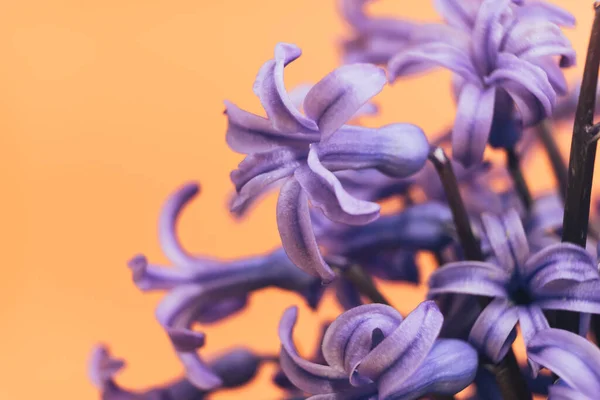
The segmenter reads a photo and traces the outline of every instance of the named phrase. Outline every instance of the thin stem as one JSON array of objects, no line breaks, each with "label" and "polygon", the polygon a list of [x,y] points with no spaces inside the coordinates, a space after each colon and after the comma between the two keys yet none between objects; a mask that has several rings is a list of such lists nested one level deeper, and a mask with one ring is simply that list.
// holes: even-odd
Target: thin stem
[{"label": "thin stem", "polygon": [[505,151],[507,159],[507,165],[509,173],[513,181],[516,190],[524,206],[526,211],[530,212],[533,202],[532,196],[520,166],[520,157],[514,148],[507,148]]},{"label": "thin stem", "polygon": [[[472,230],[467,212],[463,202],[451,163],[443,149],[437,147],[430,154],[429,158],[434,165],[442,182],[448,202],[452,212],[459,240],[464,252],[466,259],[474,261],[483,261],[483,256],[480,245]],[[499,364],[486,366],[494,375],[503,398],[509,400],[532,400],[532,395],[521,372],[512,349]],[[485,297],[478,297],[482,310],[490,303],[492,299]]]},{"label": "thin stem", "polygon": [[377,303],[390,305],[389,301],[385,297],[378,289],[374,282],[369,274],[367,274],[361,266],[357,264],[353,264],[348,267],[339,269],[343,277],[350,281],[359,292],[366,297],[373,303]]},{"label": "thin stem", "polygon": [[[580,95],[576,111],[571,146],[568,173],[569,171],[565,202],[565,207],[563,221],[562,241],[576,244],[585,248],[587,239],[591,198],[592,185],[596,152],[596,141],[591,140],[595,134],[596,128],[593,122],[597,89],[598,73],[600,66],[600,2],[594,2],[595,15],[590,38],[584,70]],[[574,332],[578,332],[579,322],[578,313],[557,312],[556,319],[556,327]]]},{"label": "thin stem", "polygon": [[551,121],[545,120],[537,126],[536,131],[539,138],[548,156],[555,179],[557,183],[558,189],[562,199],[565,200],[566,196],[566,191],[568,179],[568,170],[565,162],[561,154],[559,147],[554,138]]}]

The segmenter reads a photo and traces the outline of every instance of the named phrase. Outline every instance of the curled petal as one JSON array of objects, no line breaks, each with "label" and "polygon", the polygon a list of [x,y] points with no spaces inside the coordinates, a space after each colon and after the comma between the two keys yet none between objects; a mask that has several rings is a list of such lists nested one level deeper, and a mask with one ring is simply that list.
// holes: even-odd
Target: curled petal
[{"label": "curled petal", "polygon": [[535,298],[535,302],[543,309],[562,310],[585,313],[600,314],[600,280],[597,279],[589,281],[569,283],[570,282],[555,282],[537,290],[533,294]]},{"label": "curled petal", "polygon": [[[532,60],[533,63],[541,67],[546,73],[549,81],[556,93],[560,96],[565,96],[568,92],[568,85],[563,71],[559,64],[551,57]],[[553,112],[553,117],[557,112],[558,102]]]},{"label": "curled petal", "polygon": [[209,324],[218,322],[243,310],[247,304],[248,300],[247,294],[240,296],[228,298],[220,300],[215,300],[200,308],[195,318],[196,321],[203,324]]},{"label": "curled petal", "polygon": [[[541,309],[535,305],[531,305],[529,306],[518,306],[519,324],[525,345],[529,343],[537,333],[550,327]],[[539,371],[539,365],[533,361],[529,360],[530,367],[534,377],[536,377]]]},{"label": "curled petal", "polygon": [[335,175],[324,167],[321,163],[314,149],[311,149],[308,156],[308,165],[300,168],[296,171],[294,176],[308,195],[312,205],[321,209],[328,218],[334,221],[352,225],[364,225],[374,220],[379,216],[380,206],[376,203],[360,200],[355,198],[346,192],[342,185]]},{"label": "curled petal", "polygon": [[281,343],[280,363],[282,368],[286,375],[295,386],[304,391],[315,394],[336,392],[342,390],[351,388],[348,380],[348,376],[344,371],[327,366],[313,363],[302,358],[298,353],[294,345],[292,336],[294,327],[297,319],[297,307],[290,307],[284,312],[279,325],[279,336]]},{"label": "curled petal", "polygon": [[386,371],[378,383],[380,399],[389,399],[406,400],[420,398],[425,395],[434,393],[445,395],[451,395],[460,391],[473,382],[477,371],[478,361],[478,354],[468,343],[454,339],[438,339],[427,356],[415,371],[406,379],[397,379],[404,376],[404,371],[396,365]]},{"label": "curled petal", "polygon": [[499,362],[507,353],[516,337],[516,332],[515,327],[519,319],[519,315],[516,307],[512,306],[507,299],[496,298],[483,310],[474,325],[469,336],[469,342],[495,363]]},{"label": "curled petal", "polygon": [[171,194],[165,202],[162,208],[159,220],[159,239],[163,252],[171,262],[179,266],[193,265],[197,267],[203,264],[213,264],[208,260],[199,258],[188,253],[183,247],[179,241],[176,231],[176,227],[178,219],[184,208],[199,192],[200,188],[197,183],[187,183]]},{"label": "curled petal", "polygon": [[408,48],[400,52],[389,61],[388,66],[388,81],[393,82],[399,77],[412,75],[422,73],[434,67],[443,67],[448,69],[466,79],[471,80],[478,76],[476,71],[471,61],[467,49],[462,49],[448,43],[438,42],[429,42]]},{"label": "curled petal", "polygon": [[524,265],[521,272],[523,277],[527,282],[532,291],[539,290],[551,282],[562,280],[575,281],[579,282],[596,279],[600,278],[596,264],[591,255],[584,249],[576,245],[568,243],[559,243],[548,246],[532,256]]},{"label": "curled petal", "polygon": [[[408,377],[425,359],[438,336],[443,322],[443,317],[434,301],[425,301],[409,314],[396,330],[390,334],[361,360],[356,370],[361,375],[375,381],[389,368],[393,366],[396,370],[403,371],[403,376]],[[397,376],[397,382],[403,379]]]},{"label": "curled petal", "polygon": [[137,255],[127,263],[132,273],[134,282],[137,288],[143,291],[158,290],[169,290],[179,285],[192,282],[194,278],[202,274],[205,268],[200,268],[195,271],[191,269],[171,268],[167,268],[149,265],[145,255]]},{"label": "curled petal", "polygon": [[332,171],[351,169],[359,170],[373,168],[387,175],[399,178],[404,178],[416,173],[425,165],[430,147],[424,132],[417,126],[409,124],[391,124],[375,130],[366,128],[345,126],[325,141],[315,145],[319,158],[326,168]]},{"label": "curled petal", "polygon": [[596,346],[584,338],[567,331],[556,329],[547,329],[536,334],[527,347],[528,357],[537,363],[551,370],[572,388],[577,390],[594,399],[600,391],[600,352]]},{"label": "curled petal", "polygon": [[239,108],[231,102],[226,101],[226,115],[228,119],[228,125],[226,135],[226,141],[229,147],[235,152],[247,154],[269,151],[281,146],[294,147],[307,147],[309,143],[319,141],[320,135],[316,132],[305,129],[300,132],[289,133],[280,131],[273,126],[272,121],[245,111]]},{"label": "curled petal", "polygon": [[500,217],[497,217],[486,213],[481,216],[487,238],[500,265],[510,272],[517,266],[520,268],[526,261],[529,255],[529,247],[522,223],[520,217],[515,209],[510,209]]},{"label": "curled petal", "polygon": [[278,43],[275,49],[275,58],[265,63],[260,70],[255,81],[253,88],[255,93],[260,99],[261,103],[274,127],[279,131],[293,133],[308,130],[316,131],[316,124],[311,120],[302,115],[299,110],[295,108],[286,90],[284,82],[284,69],[286,65],[300,57],[301,53],[300,48],[295,45],[287,43]]},{"label": "curled petal", "polygon": [[546,73],[542,68],[508,53],[500,53],[498,56],[497,69],[490,74],[486,79],[487,84],[502,87],[511,97],[519,110],[524,126],[530,126],[537,123],[547,117],[552,115],[552,111],[556,101],[556,93],[549,81]]},{"label": "curled petal", "polygon": [[[322,351],[327,364],[336,369],[348,371],[356,367],[355,363],[349,362],[348,358],[354,357],[358,352],[362,358],[370,351],[373,329],[378,328],[384,336],[391,334],[402,321],[402,316],[392,307],[380,304],[367,304],[349,310],[340,315],[328,328],[323,338]],[[350,378],[350,373],[346,374]]]},{"label": "curled petal", "polygon": [[457,111],[452,134],[452,142],[453,158],[461,162],[464,166],[468,167],[478,163],[482,160],[484,151],[487,144],[493,120],[495,97],[496,92],[495,88],[489,88],[485,90],[474,84],[469,83],[465,83],[462,87],[458,100]]},{"label": "curled petal", "polygon": [[568,39],[557,25],[549,21],[543,21],[537,19],[518,23],[513,26],[504,39],[503,51],[513,54],[523,60],[532,61],[542,57],[561,56],[560,67],[569,67],[575,65],[576,59],[575,51]]},{"label": "curled petal", "polygon": [[249,382],[256,376],[258,369],[263,362],[262,358],[245,348],[234,348],[224,353],[220,354],[209,362],[211,369],[222,379],[223,387],[230,388],[239,387]]},{"label": "curled petal", "polygon": [[555,384],[550,387],[548,393],[548,399],[551,400],[593,400],[593,398],[589,397],[582,393],[565,385],[561,385]]},{"label": "curled petal", "polygon": [[176,328],[168,328],[167,332],[171,341],[177,352],[181,352],[183,353],[196,351],[198,349],[204,346],[205,342],[205,334],[201,332],[196,332],[188,329]]},{"label": "curled petal", "polygon": [[[294,105],[299,109],[303,109],[303,104],[307,95],[310,91],[314,85],[308,84],[303,84],[296,87],[290,92],[290,96]],[[360,107],[357,112],[353,115],[351,119],[355,119],[360,118],[364,116],[376,115],[378,111],[378,107],[372,102],[367,102]],[[320,135],[316,134],[317,138],[314,142],[319,141]]]},{"label": "curled petal", "polygon": [[381,91],[386,83],[386,78],[384,70],[371,64],[353,64],[342,66],[331,72],[314,86],[307,95],[304,102],[304,109],[307,115],[317,123],[323,140],[327,139],[344,124],[365,104],[374,96]]},{"label": "curled petal", "polygon": [[484,296],[497,297],[507,297],[508,295],[505,287],[509,281],[510,277],[507,273],[493,264],[482,262],[468,261],[445,264],[444,267],[437,270],[430,276],[428,297],[430,297],[445,293],[459,293]]},{"label": "curled petal", "polygon": [[473,61],[481,76],[486,76],[495,66],[499,48],[504,35],[504,27],[501,19],[511,12],[510,4],[511,0],[483,0],[477,14],[472,32],[472,49]]},{"label": "curled petal", "polygon": [[335,274],[323,259],[319,250],[312,227],[306,194],[298,182],[294,179],[290,179],[282,186],[277,205],[277,223],[283,246],[290,260],[299,268],[310,274],[320,276],[324,282],[330,282],[334,279]]}]

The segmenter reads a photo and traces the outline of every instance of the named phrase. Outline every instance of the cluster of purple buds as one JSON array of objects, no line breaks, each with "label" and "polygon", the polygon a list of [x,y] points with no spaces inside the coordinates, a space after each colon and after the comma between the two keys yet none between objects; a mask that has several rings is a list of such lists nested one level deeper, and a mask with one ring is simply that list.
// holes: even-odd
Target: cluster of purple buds
[{"label": "cluster of purple buds", "polygon": [[[100,344],[93,350],[88,375],[105,400],[200,400],[219,390],[241,387],[251,381],[265,362],[278,365],[272,384],[285,392],[285,399],[374,400],[458,399],[457,394],[466,389],[470,399],[530,400],[535,393],[551,399],[596,399],[600,390],[600,277],[597,250],[600,239],[600,222],[590,217],[591,191],[596,142],[600,126],[593,123],[600,58],[600,5],[595,5],[595,16],[583,80],[569,88],[562,70],[575,64],[575,51],[561,29],[576,24],[571,13],[541,0],[433,0],[443,23],[414,22],[398,17],[369,15],[366,7],[370,0],[341,0],[340,11],[353,33],[342,42],[343,64],[312,85],[303,85],[288,92],[285,85],[285,69],[302,54],[295,44],[278,43],[273,57],[260,67],[253,87],[265,113],[257,116],[226,100],[227,131],[223,137],[230,149],[246,156],[230,176],[235,192],[229,203],[232,215],[242,219],[265,193],[279,188],[276,216],[282,246],[267,254],[228,262],[189,253],[180,243],[176,230],[180,211],[199,193],[199,185],[191,182],[178,188],[165,202],[159,219],[159,240],[171,267],[156,266],[139,254],[128,262],[137,289],[165,293],[155,313],[186,373],[176,381],[141,390],[128,390],[114,379],[124,364]],[[313,310],[319,309],[324,292],[331,291],[343,312],[333,321],[325,323],[313,356],[301,355],[293,338],[299,309],[291,305],[280,318],[279,339],[270,355],[258,354],[238,343],[224,353],[207,356],[199,352],[206,340],[201,326],[218,323],[244,310],[252,294],[267,287],[290,291]],[[435,139],[414,124],[399,122],[375,128],[361,127],[359,119],[378,112],[372,100],[387,84],[436,67],[450,69],[457,110],[451,130]],[[377,288],[381,281],[427,285],[427,299],[404,317]],[[521,169],[535,151],[546,151],[557,186],[546,193],[532,193]],[[571,156],[567,165],[558,151],[551,122],[574,122]],[[487,146],[503,149],[507,163],[486,161]],[[519,363],[513,348],[518,334],[524,340],[526,357]],[[421,267],[424,255],[435,261],[436,270],[427,277]],[[380,202],[393,200],[401,206],[382,215]]]}]

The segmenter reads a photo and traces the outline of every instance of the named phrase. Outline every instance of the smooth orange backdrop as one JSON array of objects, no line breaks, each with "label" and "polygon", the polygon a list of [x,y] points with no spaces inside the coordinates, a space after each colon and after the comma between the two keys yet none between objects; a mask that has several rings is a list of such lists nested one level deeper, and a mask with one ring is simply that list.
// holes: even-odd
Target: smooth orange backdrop
[{"label": "smooth orange backdrop", "polygon": [[[2,278],[0,282],[0,399],[97,399],[97,394],[86,379],[86,361],[93,343],[107,342],[115,354],[130,361],[119,382],[136,388],[174,378],[182,371],[163,332],[154,319],[153,310],[161,295],[142,295],[133,285],[125,263],[131,255],[142,251],[155,261],[166,261],[158,246],[156,228],[160,204],[175,187],[191,179],[201,182],[204,191],[186,212],[179,229],[187,247],[195,252],[230,258],[264,252],[279,244],[274,215],[275,196],[268,197],[244,222],[233,222],[224,204],[232,188],[227,175],[242,158],[228,150],[225,144],[224,98],[253,111],[261,110],[251,88],[257,69],[270,57],[278,40],[297,43],[305,53],[287,72],[287,86],[318,80],[340,62],[336,42],[346,29],[337,14],[335,1],[311,0],[231,0],[25,1],[4,1],[0,10],[0,143]],[[377,99],[383,114],[365,124],[412,121],[433,135],[451,122],[454,106],[448,90],[449,73],[437,72],[426,77],[405,81],[385,90]],[[281,313],[290,304],[300,304],[298,297],[269,290],[254,295],[248,311],[214,327],[207,327],[208,341],[204,355],[235,344],[247,344],[263,352],[277,352],[276,326]],[[573,78],[581,69],[591,21],[591,1],[557,0],[579,18],[579,28],[568,32],[580,55],[580,66],[568,74]],[[424,20],[436,18],[429,1],[382,0],[372,7],[374,13],[388,12]],[[313,347],[317,321],[337,315],[334,303],[329,299],[316,315],[302,307],[298,332],[304,351]],[[267,368],[249,389],[217,395],[221,399],[241,398],[275,400],[278,392],[267,385],[272,369]],[[404,314],[416,305],[424,292],[423,287],[385,286],[385,291]],[[542,156],[536,166],[528,166],[526,172],[536,190],[553,184]],[[560,136],[567,155],[568,135]]]}]

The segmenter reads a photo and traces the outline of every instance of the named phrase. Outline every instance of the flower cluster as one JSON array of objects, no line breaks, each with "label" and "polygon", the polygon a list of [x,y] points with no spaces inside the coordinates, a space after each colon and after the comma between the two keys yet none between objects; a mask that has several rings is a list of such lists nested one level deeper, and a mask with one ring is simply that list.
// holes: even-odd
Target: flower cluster
[{"label": "flower cluster", "polygon": [[[279,188],[276,216],[282,246],[266,254],[228,262],[189,253],[180,243],[176,230],[179,213],[199,193],[199,185],[191,182],[178,188],[165,202],[159,220],[159,239],[171,267],[156,266],[139,254],[128,262],[138,290],[165,292],[155,315],[184,367],[185,375],[176,381],[143,390],[129,390],[114,380],[125,361],[112,357],[104,344],[95,347],[90,361],[89,376],[105,400],[200,400],[219,390],[240,387],[252,380],[265,362],[278,365],[272,382],[290,399],[413,400],[423,398],[450,399],[467,387],[471,399],[529,400],[534,393],[553,399],[595,399],[600,390],[600,309],[600,278],[596,250],[600,241],[599,223],[589,216],[595,140],[600,127],[592,124],[597,75],[600,53],[600,5],[597,9],[584,80],[569,89],[561,69],[575,65],[575,51],[561,29],[576,24],[569,12],[540,0],[433,0],[443,22],[414,22],[398,17],[370,15],[367,0],[341,0],[340,11],[353,33],[341,43],[345,62],[318,81],[287,91],[284,70],[302,54],[300,48],[291,43],[277,43],[273,57],[260,66],[253,88],[262,105],[263,115],[253,114],[226,100],[226,145],[246,158],[230,173],[234,194],[229,203],[232,216],[243,218],[261,196]],[[240,346],[207,358],[199,353],[206,339],[201,327],[221,322],[244,309],[253,293],[265,288],[276,288],[293,293],[312,310],[319,309],[324,292],[331,291],[342,311],[334,321],[324,322],[316,351],[310,358],[300,353],[293,338],[299,310],[295,305],[285,309],[279,323],[279,341],[268,356]],[[374,128],[361,127],[359,117],[378,113],[372,100],[388,83],[441,66],[450,70],[457,107],[452,130],[436,138],[428,137],[419,126],[400,122]],[[403,317],[377,287],[380,282],[424,285],[428,298]],[[543,148],[550,158],[558,188],[542,193],[531,193],[522,167]],[[567,168],[554,140],[551,123],[574,120],[573,155]],[[493,162],[484,158],[487,146],[504,149],[508,162]],[[526,347],[526,361],[519,364],[512,347],[520,334]],[[381,202],[394,202],[393,211],[381,213]],[[436,264],[433,273],[422,268],[422,263]]]}]

